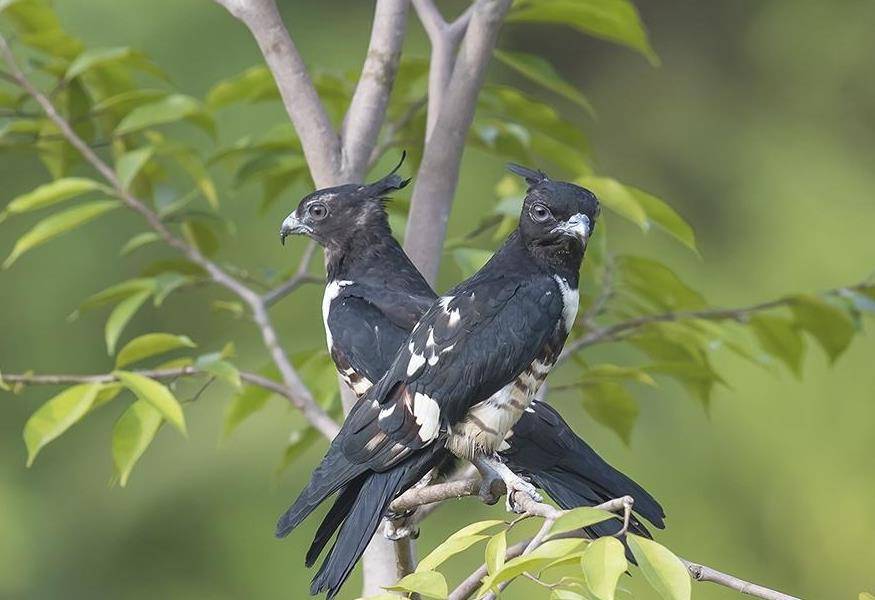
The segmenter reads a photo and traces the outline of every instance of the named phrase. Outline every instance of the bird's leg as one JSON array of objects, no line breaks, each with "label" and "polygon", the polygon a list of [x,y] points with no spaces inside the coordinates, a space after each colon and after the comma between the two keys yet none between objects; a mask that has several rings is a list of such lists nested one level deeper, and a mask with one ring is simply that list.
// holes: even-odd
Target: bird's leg
[{"label": "bird's leg", "polygon": [[[501,481],[507,492],[506,501],[507,511],[522,512],[515,506],[514,494],[520,492],[529,496],[536,502],[541,502],[542,498],[535,487],[524,479],[514,473],[496,456],[477,455],[471,461],[481,474],[482,481],[480,495],[488,504],[497,501],[496,486]],[[492,498],[492,502],[487,501]]]},{"label": "bird's leg", "polygon": [[[419,533],[419,529],[413,517],[416,512],[415,508],[399,513],[390,512],[386,514],[383,529],[383,535],[388,539],[396,541],[405,537],[418,538]],[[434,468],[410,489],[419,489],[431,484],[438,472],[438,468]]]}]

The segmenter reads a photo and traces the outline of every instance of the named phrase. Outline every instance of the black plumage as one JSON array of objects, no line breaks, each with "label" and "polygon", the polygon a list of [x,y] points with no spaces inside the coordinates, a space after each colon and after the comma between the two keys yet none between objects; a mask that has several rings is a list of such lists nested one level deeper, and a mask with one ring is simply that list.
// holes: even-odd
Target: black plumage
[{"label": "black plumage", "polygon": [[[556,412],[540,402],[526,410],[531,396],[557,357],[576,311],[577,271],[598,209],[594,197],[580,187],[550,181],[542,173],[524,170],[531,187],[519,229],[482,271],[435,302],[436,296],[391,236],[382,203],[383,195],[407,183],[393,173],[371,186],[346,186],[313,192],[284,223],[283,236],[293,232],[307,233],[327,248],[329,273],[323,310],[331,354],[341,373],[360,396],[377,384],[353,410],[304,492],[278,525],[278,535],[285,535],[328,495],[340,493],[317,533],[306,560],[309,567],[339,526],[338,541],[314,579],[313,592],[328,590],[331,596],[349,573],[393,498],[446,458],[445,443],[458,455],[468,457],[497,450],[514,471],[530,477],[563,507],[595,504],[618,495],[634,495],[638,512],[661,527],[663,510],[642,488],[611,467],[575,435]],[[581,232],[557,231],[568,224],[561,217],[579,227]],[[633,528],[646,535],[646,530],[635,520]],[[313,216],[312,205],[322,205]],[[340,227],[340,221],[357,227]]]}]

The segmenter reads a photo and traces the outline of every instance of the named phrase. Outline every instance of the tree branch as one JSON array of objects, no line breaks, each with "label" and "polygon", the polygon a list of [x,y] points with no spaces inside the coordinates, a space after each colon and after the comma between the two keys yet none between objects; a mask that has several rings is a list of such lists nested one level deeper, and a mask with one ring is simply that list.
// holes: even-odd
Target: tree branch
[{"label": "tree branch", "polygon": [[[390,511],[399,513],[410,511],[422,506],[428,506],[434,503],[478,494],[480,482],[477,478],[458,481],[446,482],[409,490],[397,498],[390,506]],[[705,581],[718,584],[764,600],[800,600],[794,597],[757,585],[697,563],[681,559],[687,567],[691,577],[697,581]],[[524,514],[543,518],[547,522],[553,522],[567,512],[544,503],[536,502],[524,494],[518,494],[514,501],[523,510]],[[463,581],[449,596],[449,600],[463,600],[469,597],[479,588],[481,579],[487,574],[485,564]],[[634,500],[630,495],[612,499],[593,508],[622,514],[624,526],[618,534],[624,533],[634,505]],[[545,540],[548,530],[545,524],[534,538],[523,541],[507,550],[507,560],[531,552]],[[584,537],[582,529],[561,534],[556,537]]]},{"label": "tree branch", "polygon": [[315,283],[322,280],[317,277],[309,275],[309,267],[318,245],[314,241],[309,240],[302,255],[295,273],[287,280],[275,288],[265,293],[262,299],[266,307],[270,307],[283,298],[293,292],[299,287],[307,283]]},{"label": "tree branch", "polygon": [[360,181],[364,178],[385,117],[390,95],[397,72],[406,30],[408,0],[377,0],[369,47],[359,80],[343,123],[341,171],[345,180]]},{"label": "tree branch", "polygon": [[286,110],[301,141],[304,154],[317,187],[326,187],[342,183],[340,140],[333,127],[315,88],[304,61],[287,30],[274,0],[215,0],[249,29],[256,41],[275,80]]},{"label": "tree branch", "polygon": [[511,4],[510,0],[478,0],[473,8],[441,105],[453,110],[439,110],[434,130],[425,147],[412,198],[412,205],[405,237],[405,250],[428,281],[433,284],[436,278],[450,210],[458,179],[459,170],[467,134],[473,120],[478,95],[485,79],[486,67],[492,55],[500,27]]},{"label": "tree branch", "polygon": [[268,315],[266,307],[259,295],[223,270],[194,247],[174,235],[161,220],[155,212],[125,189],[113,169],[96,154],[75,132],[70,125],[57,111],[51,101],[30,82],[18,66],[11,50],[4,37],[0,34],[0,53],[16,81],[38,104],[64,137],[81,155],[111,186],[123,205],[141,215],[166,244],[177,250],[204,270],[212,280],[234,293],[250,307],[254,321],[259,328],[264,342],[286,385],[290,394],[296,398],[295,402],[321,432],[330,438],[338,431],[337,425],[316,403],[312,395],[300,378],[280,345]]}]

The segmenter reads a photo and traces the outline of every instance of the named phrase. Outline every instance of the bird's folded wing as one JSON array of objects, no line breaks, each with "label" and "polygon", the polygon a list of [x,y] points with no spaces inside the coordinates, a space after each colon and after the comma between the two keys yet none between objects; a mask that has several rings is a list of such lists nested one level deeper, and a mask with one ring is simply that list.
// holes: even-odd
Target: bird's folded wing
[{"label": "bird's folded wing", "polygon": [[351,461],[367,464],[376,471],[390,466],[414,450],[431,443],[440,437],[444,428],[460,420],[471,406],[485,399],[512,381],[531,364],[548,339],[555,334],[562,307],[562,300],[549,278],[537,278],[524,282],[508,277],[498,277],[468,286],[462,285],[432,305],[403,344],[385,377],[364,396],[344,425],[343,452]]}]

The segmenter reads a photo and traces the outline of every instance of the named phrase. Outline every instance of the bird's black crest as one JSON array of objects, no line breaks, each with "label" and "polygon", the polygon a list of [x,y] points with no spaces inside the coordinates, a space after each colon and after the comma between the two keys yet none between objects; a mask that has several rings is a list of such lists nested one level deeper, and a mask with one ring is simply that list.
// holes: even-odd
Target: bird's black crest
[{"label": "bird's black crest", "polygon": [[375,197],[380,197],[393,190],[399,190],[407,186],[411,179],[409,178],[405,179],[398,175],[397,172],[405,161],[406,157],[406,151],[403,151],[399,163],[385,176],[377,181],[367,185],[369,195]]},{"label": "bird's black crest", "polygon": [[508,171],[509,171],[524,178],[530,186],[534,186],[550,178],[542,170],[535,170],[513,163],[508,163],[506,167]]}]

